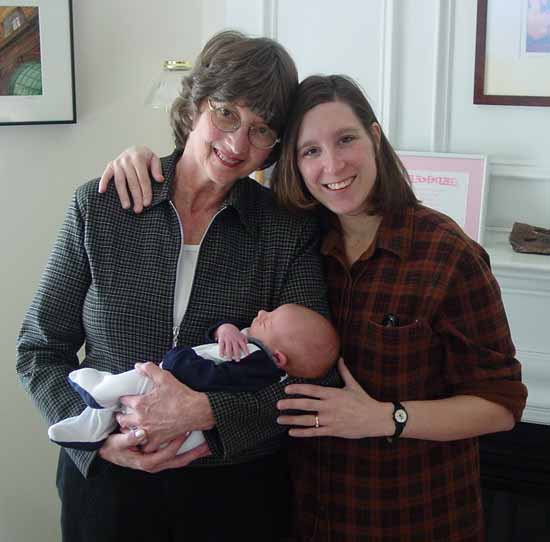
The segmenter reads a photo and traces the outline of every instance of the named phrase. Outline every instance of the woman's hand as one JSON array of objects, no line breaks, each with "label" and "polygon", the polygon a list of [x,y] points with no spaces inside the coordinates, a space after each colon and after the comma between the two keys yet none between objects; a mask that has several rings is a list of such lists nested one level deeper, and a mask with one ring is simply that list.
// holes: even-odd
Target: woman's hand
[{"label": "woman's hand", "polygon": [[[359,438],[379,436],[391,436],[395,429],[392,417],[393,407],[392,403],[382,403],[369,396],[354,378],[341,358],[338,363],[339,371],[345,384],[344,388],[334,388],[303,384],[291,384],[284,389],[287,394],[306,396],[310,398],[297,398],[280,400],[277,404],[278,410],[300,410],[312,412],[311,414],[297,415],[280,415],[277,420],[280,425],[302,426],[300,428],[293,428],[289,429],[289,435],[295,437],[308,437],[329,436],[347,438]],[[315,427],[317,419],[319,427]]]},{"label": "woman's hand", "polygon": [[242,354],[247,355],[249,354],[247,337],[235,326],[231,324],[221,324],[214,333],[219,345],[219,354],[222,358],[236,361],[240,361]]},{"label": "woman's hand", "polygon": [[146,440],[145,431],[139,430],[109,436],[99,451],[100,458],[120,466],[153,473],[168,469],[184,467],[196,459],[211,455],[207,442],[181,455],[175,455],[187,437],[187,435],[180,436],[158,451],[151,453],[147,453],[138,446]]},{"label": "woman's hand", "polygon": [[156,182],[164,182],[160,159],[147,146],[134,146],[124,151],[115,159],[107,164],[99,183],[99,193],[105,192],[110,181],[114,177],[115,186],[123,209],[129,209],[131,205],[128,190],[129,188],[134,206],[134,213],[141,213],[144,207],[151,205],[152,200],[151,179],[149,171]]},{"label": "woman's hand", "polygon": [[169,372],[161,369],[153,363],[138,364],[134,367],[153,380],[154,386],[152,391],[146,394],[121,397],[121,404],[130,409],[130,414],[117,414],[117,420],[120,426],[128,428],[137,427],[145,431],[148,441],[144,448],[146,452],[158,450],[161,445],[168,442],[185,433],[195,430],[207,430],[214,427],[215,422],[208,398],[204,393],[197,392],[180,382]]}]

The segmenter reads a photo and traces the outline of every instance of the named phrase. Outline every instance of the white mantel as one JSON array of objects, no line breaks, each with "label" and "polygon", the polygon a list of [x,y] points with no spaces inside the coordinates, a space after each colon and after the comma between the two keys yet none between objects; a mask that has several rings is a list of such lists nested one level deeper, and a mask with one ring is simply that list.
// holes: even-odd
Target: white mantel
[{"label": "white mantel", "polygon": [[522,420],[526,422],[550,425],[550,255],[521,254],[513,251],[508,241],[508,231],[489,231],[485,243],[491,258],[492,268],[500,284],[513,338],[517,349],[517,357],[522,363],[523,380],[527,385],[529,392],[528,402]]}]

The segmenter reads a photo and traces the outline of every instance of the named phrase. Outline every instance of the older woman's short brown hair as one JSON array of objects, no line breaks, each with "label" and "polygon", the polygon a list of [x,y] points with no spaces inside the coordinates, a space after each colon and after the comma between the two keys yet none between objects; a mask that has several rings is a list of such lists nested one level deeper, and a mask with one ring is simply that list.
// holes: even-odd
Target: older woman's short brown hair
[{"label": "older woman's short brown hair", "polygon": [[[208,97],[221,102],[237,102],[248,107],[258,115],[280,135],[282,135],[298,84],[298,76],[295,64],[286,50],[276,41],[266,38],[250,38],[237,31],[223,31],[213,36],[206,44],[199,55],[193,68],[182,80],[181,93],[172,106],[170,116],[176,147],[183,148],[192,129],[194,117],[198,113],[201,102]],[[268,167],[278,159],[280,145],[277,143],[263,167]]]},{"label": "older woman's short brown hair", "polygon": [[340,75],[310,76],[301,83],[287,125],[280,158],[273,173],[271,184],[279,203],[290,208],[303,211],[317,208],[320,204],[309,192],[298,169],[296,151],[300,127],[306,113],[320,104],[338,101],[348,105],[362,124],[374,145],[377,170],[377,178],[368,199],[368,214],[379,215],[394,212],[419,203],[412,190],[408,175],[402,163],[382,131],[380,142],[377,146],[372,134],[372,124],[378,122],[373,110],[360,87],[351,78]]}]

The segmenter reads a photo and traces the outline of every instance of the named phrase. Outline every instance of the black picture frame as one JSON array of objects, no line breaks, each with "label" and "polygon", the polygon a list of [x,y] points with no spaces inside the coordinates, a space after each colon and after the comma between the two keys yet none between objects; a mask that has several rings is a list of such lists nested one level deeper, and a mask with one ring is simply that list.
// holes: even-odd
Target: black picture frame
[{"label": "black picture frame", "polygon": [[0,0],[0,126],[51,124],[76,124],[76,108],[72,0]]}]

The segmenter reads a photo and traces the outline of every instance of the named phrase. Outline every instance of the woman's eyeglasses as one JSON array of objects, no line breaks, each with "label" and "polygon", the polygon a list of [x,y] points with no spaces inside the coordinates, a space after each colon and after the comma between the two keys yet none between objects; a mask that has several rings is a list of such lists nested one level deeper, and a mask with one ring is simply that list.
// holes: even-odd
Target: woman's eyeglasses
[{"label": "woman's eyeglasses", "polygon": [[[208,97],[211,120],[215,127],[224,132],[234,132],[240,128],[241,124],[241,117],[237,111],[227,104],[216,104]],[[248,130],[248,138],[250,143],[255,147],[259,149],[269,149],[274,147],[279,141],[276,132],[270,128],[267,124],[256,124],[250,126]]]}]

